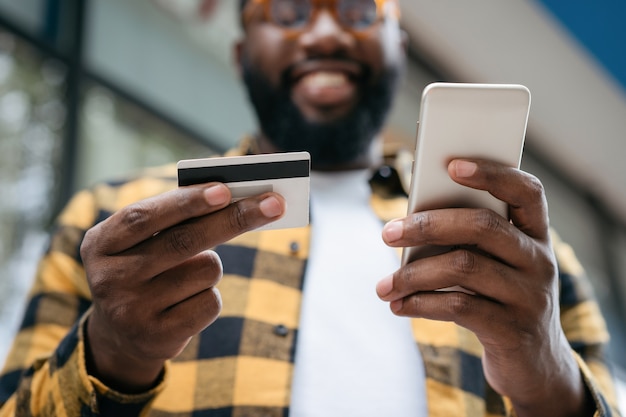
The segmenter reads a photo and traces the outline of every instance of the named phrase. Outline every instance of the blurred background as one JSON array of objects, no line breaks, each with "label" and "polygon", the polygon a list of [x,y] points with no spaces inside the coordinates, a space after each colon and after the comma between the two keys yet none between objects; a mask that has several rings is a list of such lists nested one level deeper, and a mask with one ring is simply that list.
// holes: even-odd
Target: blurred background
[{"label": "blurred background", "polygon": [[[51,222],[72,193],[99,180],[119,176],[142,167],[172,162],[184,158],[206,156],[228,149],[245,134],[254,131],[255,120],[232,66],[231,44],[238,35],[235,0],[0,0],[0,357],[2,361],[22,313],[22,304],[46,241]],[[522,168],[540,177],[546,187],[552,224],[575,251],[591,279],[612,333],[611,354],[616,377],[626,381],[626,118],[626,2],[620,0],[534,0],[502,1],[402,0],[402,23],[409,36],[410,66],[385,135],[387,139],[412,147],[422,88],[432,81],[524,83],[532,92],[532,104]],[[626,402],[626,389],[620,385],[622,403]]]}]

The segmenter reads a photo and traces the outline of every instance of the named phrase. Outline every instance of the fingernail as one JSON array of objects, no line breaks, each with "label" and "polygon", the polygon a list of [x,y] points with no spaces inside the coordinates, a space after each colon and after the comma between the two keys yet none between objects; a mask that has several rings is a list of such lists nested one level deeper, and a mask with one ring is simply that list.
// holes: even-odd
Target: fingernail
[{"label": "fingernail", "polygon": [[457,177],[471,177],[476,172],[477,168],[477,164],[473,162],[466,161],[460,160],[455,160],[455,173]]},{"label": "fingernail", "polygon": [[399,300],[395,300],[390,303],[390,307],[392,311],[392,312],[397,313],[402,309],[403,303],[403,299],[397,299]]},{"label": "fingernail", "polygon": [[386,224],[383,230],[383,236],[386,242],[393,242],[402,238],[403,230],[403,226],[401,221],[391,221]]},{"label": "fingernail", "polygon": [[204,190],[204,195],[207,202],[212,205],[221,205],[228,202],[230,197],[228,191],[226,187],[222,185],[214,185]]},{"label": "fingernail", "polygon": [[283,209],[280,203],[276,197],[271,196],[264,199],[260,204],[260,209],[264,216],[269,218],[273,218],[278,216],[282,213]]},{"label": "fingernail", "polygon": [[376,291],[379,297],[383,298],[389,294],[393,289],[393,276],[389,276],[379,281],[376,287]]}]

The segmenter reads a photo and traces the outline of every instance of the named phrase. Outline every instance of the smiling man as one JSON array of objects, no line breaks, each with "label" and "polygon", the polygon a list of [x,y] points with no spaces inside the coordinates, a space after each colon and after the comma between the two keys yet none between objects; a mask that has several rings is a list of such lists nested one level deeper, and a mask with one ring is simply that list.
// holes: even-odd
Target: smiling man
[{"label": "smiling man", "polygon": [[[49,249],[40,264],[25,317],[0,380],[0,416],[382,416],[616,416],[611,380],[602,350],[609,337],[581,270],[570,251],[550,232],[545,195],[537,177],[484,160],[453,160],[448,167],[452,179],[465,186],[486,190],[510,206],[510,220],[484,209],[433,210],[405,217],[406,199],[393,175],[371,179],[383,159],[379,138],[404,66],[405,54],[396,0],[250,0],[240,2],[244,38],[236,46],[239,68],[258,116],[260,130],[230,154],[260,153],[307,150],[312,154],[311,227],[257,232],[253,230],[283,216],[286,202],[274,192],[231,202],[231,193],[223,184],[213,183],[178,188],[172,167],[158,168],[124,182],[101,184],[77,194],[59,218]],[[460,248],[401,266],[396,248],[427,243]],[[461,284],[472,293],[433,291]]]},{"label": "smiling man", "polygon": [[[404,64],[404,55],[401,34],[397,26],[397,4],[393,2],[343,2],[335,9],[318,9],[308,2],[295,1],[257,2],[252,1],[244,7],[242,16],[247,35],[237,48],[242,75],[259,120],[262,134],[259,141],[262,151],[307,149],[311,154],[313,167],[320,169],[336,169],[338,164],[371,166],[369,150],[374,138],[381,130],[392,101]],[[315,19],[313,25],[304,19]],[[259,21],[271,23],[259,26]]]}]

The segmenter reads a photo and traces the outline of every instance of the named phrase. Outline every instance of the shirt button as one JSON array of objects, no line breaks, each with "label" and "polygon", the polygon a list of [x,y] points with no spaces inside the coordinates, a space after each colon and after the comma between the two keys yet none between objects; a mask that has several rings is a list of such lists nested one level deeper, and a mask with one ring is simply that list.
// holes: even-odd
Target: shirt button
[{"label": "shirt button", "polygon": [[296,255],[299,251],[300,248],[298,242],[294,241],[290,243],[289,248],[291,255]]},{"label": "shirt button", "polygon": [[289,330],[285,325],[281,324],[277,325],[276,325],[273,330],[275,335],[283,337],[285,337],[289,334]]},{"label": "shirt button", "polygon": [[378,173],[381,177],[387,179],[391,177],[392,173],[393,173],[392,168],[387,165],[384,165],[379,168]]}]

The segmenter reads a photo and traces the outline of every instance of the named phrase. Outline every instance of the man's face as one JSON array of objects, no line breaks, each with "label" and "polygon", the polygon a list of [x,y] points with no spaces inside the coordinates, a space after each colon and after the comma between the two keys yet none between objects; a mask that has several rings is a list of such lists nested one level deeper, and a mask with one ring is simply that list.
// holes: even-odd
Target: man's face
[{"label": "man's face", "polygon": [[320,8],[307,25],[295,34],[265,19],[262,13],[256,13],[245,24],[245,37],[240,45],[239,58],[243,76],[263,133],[279,151],[307,150],[311,153],[313,167],[330,168],[353,161],[368,153],[371,141],[383,126],[404,61],[404,53],[397,19],[390,17],[376,23],[364,32],[356,33],[342,26],[329,8]]}]

